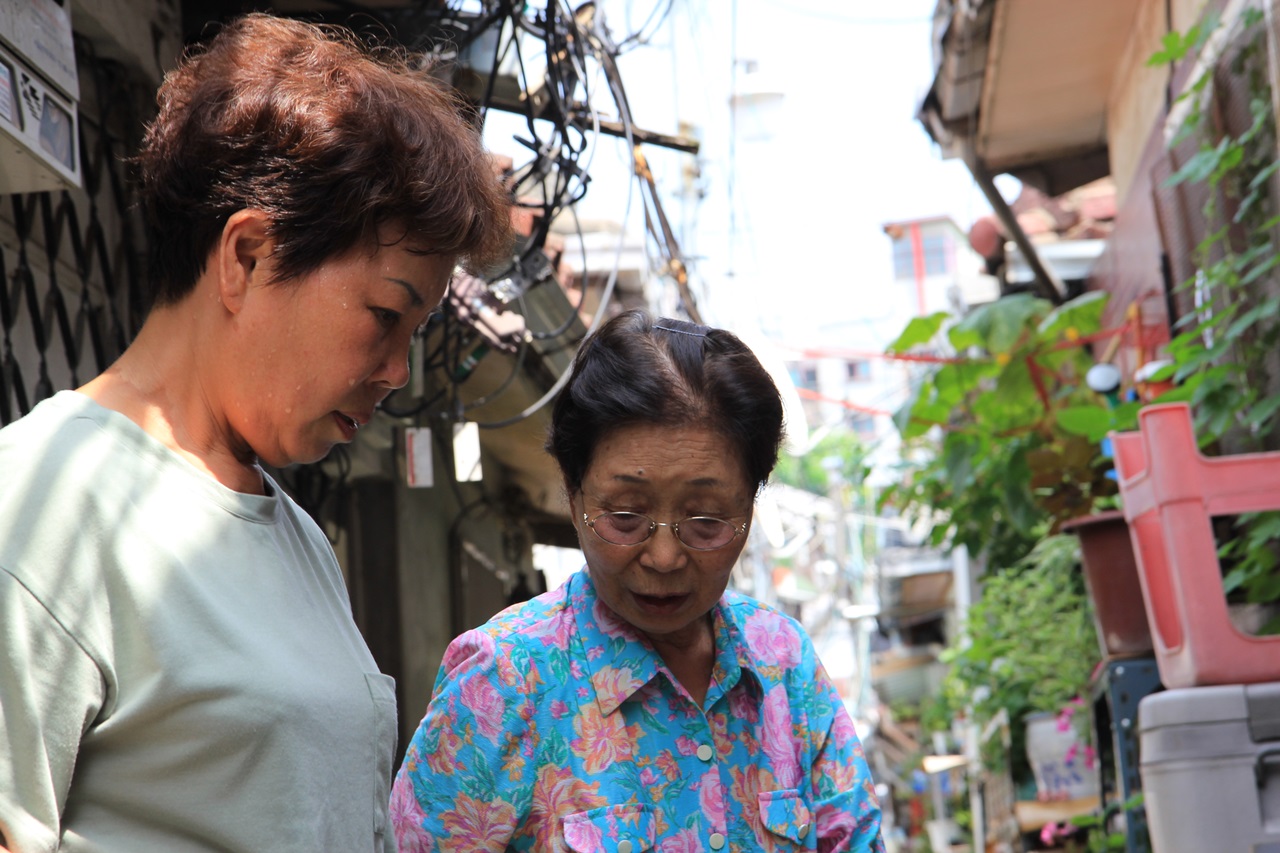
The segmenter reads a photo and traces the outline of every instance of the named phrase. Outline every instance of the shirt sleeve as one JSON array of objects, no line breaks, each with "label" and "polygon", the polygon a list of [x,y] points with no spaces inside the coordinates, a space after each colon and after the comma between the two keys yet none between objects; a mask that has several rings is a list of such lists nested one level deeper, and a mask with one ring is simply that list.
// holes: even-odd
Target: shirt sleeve
[{"label": "shirt sleeve", "polygon": [[[822,665],[814,657],[812,662],[814,674],[811,701],[808,715],[817,750],[811,772],[818,836],[818,849],[824,853],[884,853],[885,849],[880,830],[881,811],[863,749],[843,702]],[[812,647],[806,647],[806,654],[813,656]]]},{"label": "shirt sleeve", "polygon": [[391,815],[401,853],[422,853],[439,849],[502,853],[524,823],[529,810],[536,764],[526,752],[533,747],[527,735],[534,710],[534,679],[526,678],[510,655],[497,656],[492,636],[476,629],[454,640],[445,654],[430,705],[412,739],[392,790]]},{"label": "shirt sleeve", "polygon": [[15,853],[54,851],[59,847],[60,825],[82,736],[96,716],[105,698],[105,684],[99,667],[45,606],[13,575],[0,568],[0,840]]}]

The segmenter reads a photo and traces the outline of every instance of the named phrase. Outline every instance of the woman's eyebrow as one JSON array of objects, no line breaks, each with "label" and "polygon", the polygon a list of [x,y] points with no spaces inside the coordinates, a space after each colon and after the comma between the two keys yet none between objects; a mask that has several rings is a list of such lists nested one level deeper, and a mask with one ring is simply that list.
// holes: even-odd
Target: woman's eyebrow
[{"label": "woman's eyebrow", "polygon": [[412,284],[405,280],[393,277],[385,277],[385,279],[401,286],[407,291],[414,307],[419,307],[425,304],[425,300],[421,294]]}]

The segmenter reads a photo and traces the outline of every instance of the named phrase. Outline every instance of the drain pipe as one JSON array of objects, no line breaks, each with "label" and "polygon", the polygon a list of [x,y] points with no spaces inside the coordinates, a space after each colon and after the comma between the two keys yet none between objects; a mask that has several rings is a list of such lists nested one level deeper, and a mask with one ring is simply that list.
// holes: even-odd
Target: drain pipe
[{"label": "drain pipe", "polygon": [[998,218],[1019,248],[1035,276],[1034,288],[1037,294],[1057,305],[1062,304],[1066,291],[1065,285],[1052,269],[1044,265],[1035,247],[1021,226],[1012,210],[994,185],[993,177],[975,151],[971,140],[965,139],[962,143],[962,158]]}]

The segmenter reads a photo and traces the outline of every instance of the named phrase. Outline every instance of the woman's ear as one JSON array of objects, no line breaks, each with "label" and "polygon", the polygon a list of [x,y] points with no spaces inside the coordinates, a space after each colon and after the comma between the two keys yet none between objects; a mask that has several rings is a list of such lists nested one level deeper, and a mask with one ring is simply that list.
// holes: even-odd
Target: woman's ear
[{"label": "woman's ear", "polygon": [[274,248],[274,241],[268,232],[269,218],[262,210],[242,209],[229,217],[215,246],[210,266],[216,277],[219,296],[224,306],[232,313],[239,313],[252,286],[265,280],[268,273],[266,264]]}]

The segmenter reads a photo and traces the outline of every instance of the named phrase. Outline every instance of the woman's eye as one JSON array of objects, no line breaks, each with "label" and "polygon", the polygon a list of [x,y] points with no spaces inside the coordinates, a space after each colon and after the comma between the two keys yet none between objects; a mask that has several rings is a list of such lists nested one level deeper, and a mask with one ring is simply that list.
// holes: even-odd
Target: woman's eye
[{"label": "woman's eye", "polygon": [[388,309],[376,307],[372,307],[371,310],[380,325],[387,329],[393,328],[399,320],[401,315],[396,311]]}]

